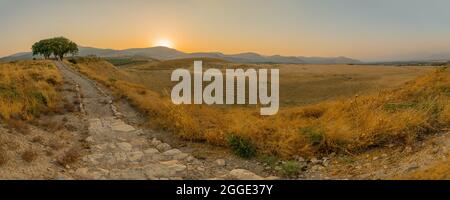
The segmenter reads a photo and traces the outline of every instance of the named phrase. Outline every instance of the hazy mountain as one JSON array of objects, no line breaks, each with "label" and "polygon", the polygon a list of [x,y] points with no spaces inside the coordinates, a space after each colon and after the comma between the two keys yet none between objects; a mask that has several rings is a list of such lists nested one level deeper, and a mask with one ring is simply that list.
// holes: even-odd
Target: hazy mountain
[{"label": "hazy mountain", "polygon": [[[251,52],[228,55],[218,52],[209,52],[187,53],[182,52],[175,49],[164,47],[137,48],[121,50],[95,48],[91,47],[83,47],[79,46],[79,55],[82,56],[95,55],[101,57],[112,57],[135,56],[143,57],[161,60],[165,60],[185,58],[203,57],[212,58],[216,58],[234,62],[249,63],[283,63],[306,64],[349,64],[360,63],[359,60],[343,57],[328,58],[326,57],[302,57],[274,55],[272,56],[266,56]],[[24,53],[20,53],[5,57],[0,60],[7,61],[29,59],[34,58],[30,52],[26,52]]]}]

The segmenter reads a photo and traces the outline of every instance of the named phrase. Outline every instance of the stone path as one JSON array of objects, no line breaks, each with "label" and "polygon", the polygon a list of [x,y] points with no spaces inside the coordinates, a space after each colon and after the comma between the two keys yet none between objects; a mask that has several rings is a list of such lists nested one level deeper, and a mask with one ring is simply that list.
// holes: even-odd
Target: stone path
[{"label": "stone path", "polygon": [[[86,140],[90,145],[91,149],[90,153],[82,158],[82,166],[75,170],[74,174],[74,178],[79,179],[148,179],[155,180],[184,179],[265,179],[245,169],[226,170],[221,166],[224,161],[219,161],[216,163],[206,163],[202,162],[190,155],[170,146],[170,145],[148,135],[145,130],[137,129],[120,118],[123,117],[113,103],[110,95],[99,87],[96,83],[74,71],[61,62],[56,62],[57,65],[65,79],[72,81],[79,87],[83,97],[80,107],[85,108],[88,127],[88,136]],[[277,177],[270,177],[267,179],[274,179]]]}]

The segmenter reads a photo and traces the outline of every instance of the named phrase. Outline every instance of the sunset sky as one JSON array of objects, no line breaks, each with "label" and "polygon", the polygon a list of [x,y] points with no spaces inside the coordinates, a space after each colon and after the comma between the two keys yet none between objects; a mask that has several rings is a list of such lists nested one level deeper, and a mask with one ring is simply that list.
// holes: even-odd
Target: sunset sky
[{"label": "sunset sky", "polygon": [[444,0],[267,0],[142,0],[0,0],[0,57],[23,51],[29,51],[31,44],[40,39],[56,36],[65,36],[83,46],[120,49],[152,46],[163,44],[185,52],[218,51],[225,53],[255,52],[267,55],[275,54],[301,56],[346,56],[367,61],[417,59],[432,57],[450,56],[450,1]]}]

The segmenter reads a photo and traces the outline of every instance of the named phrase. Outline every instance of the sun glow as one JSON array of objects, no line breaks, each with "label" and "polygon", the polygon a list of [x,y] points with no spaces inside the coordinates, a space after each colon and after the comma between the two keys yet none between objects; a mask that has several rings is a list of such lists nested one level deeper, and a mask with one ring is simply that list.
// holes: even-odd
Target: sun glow
[{"label": "sun glow", "polygon": [[174,46],[173,42],[167,39],[158,39],[160,40],[156,40],[156,43],[155,41],[154,46],[161,46],[170,48],[174,48]]}]

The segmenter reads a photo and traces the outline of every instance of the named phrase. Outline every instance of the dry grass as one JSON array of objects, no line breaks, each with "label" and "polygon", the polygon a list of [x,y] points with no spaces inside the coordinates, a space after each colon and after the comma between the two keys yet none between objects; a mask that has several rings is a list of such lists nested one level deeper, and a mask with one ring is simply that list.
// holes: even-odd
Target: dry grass
[{"label": "dry grass", "polygon": [[0,148],[0,166],[1,166],[7,163],[9,159],[5,151],[6,150],[4,150]]},{"label": "dry grass", "polygon": [[62,80],[60,75],[53,63],[49,61],[18,61],[20,62],[6,63],[0,63],[0,118],[7,120],[12,118],[16,119],[29,120],[44,113],[57,109],[60,98],[54,86],[61,84]]},{"label": "dry grass", "polygon": [[20,133],[25,135],[29,134],[30,130],[28,125],[24,122],[20,120],[12,119],[10,119],[6,121],[6,123],[9,128],[14,130]]},{"label": "dry grass", "polygon": [[449,93],[450,77],[446,69],[441,69],[424,76],[408,82],[398,89],[382,90],[357,97],[339,100],[327,101],[305,106],[291,106],[282,108],[277,115],[266,117],[260,116],[258,108],[234,107],[225,108],[193,105],[173,105],[168,97],[151,90],[144,86],[132,82],[132,76],[99,59],[85,60],[73,66],[81,72],[109,87],[119,95],[128,99],[138,108],[149,116],[151,124],[170,131],[187,140],[204,141],[215,145],[228,146],[228,139],[232,136],[239,137],[246,141],[260,153],[269,154],[285,157],[295,155],[310,156],[316,154],[324,154],[337,151],[348,152],[358,152],[388,143],[395,143],[402,144],[411,143],[425,134],[437,132],[444,128],[448,128],[450,123],[450,112]]},{"label": "dry grass", "polygon": [[39,154],[35,151],[31,150],[27,150],[21,154],[21,158],[25,161],[29,163],[37,159],[38,155]]},{"label": "dry grass", "polygon": [[74,147],[65,152],[57,161],[61,166],[66,166],[66,165],[74,163],[78,161],[81,157],[81,152],[79,148],[76,148]]}]

